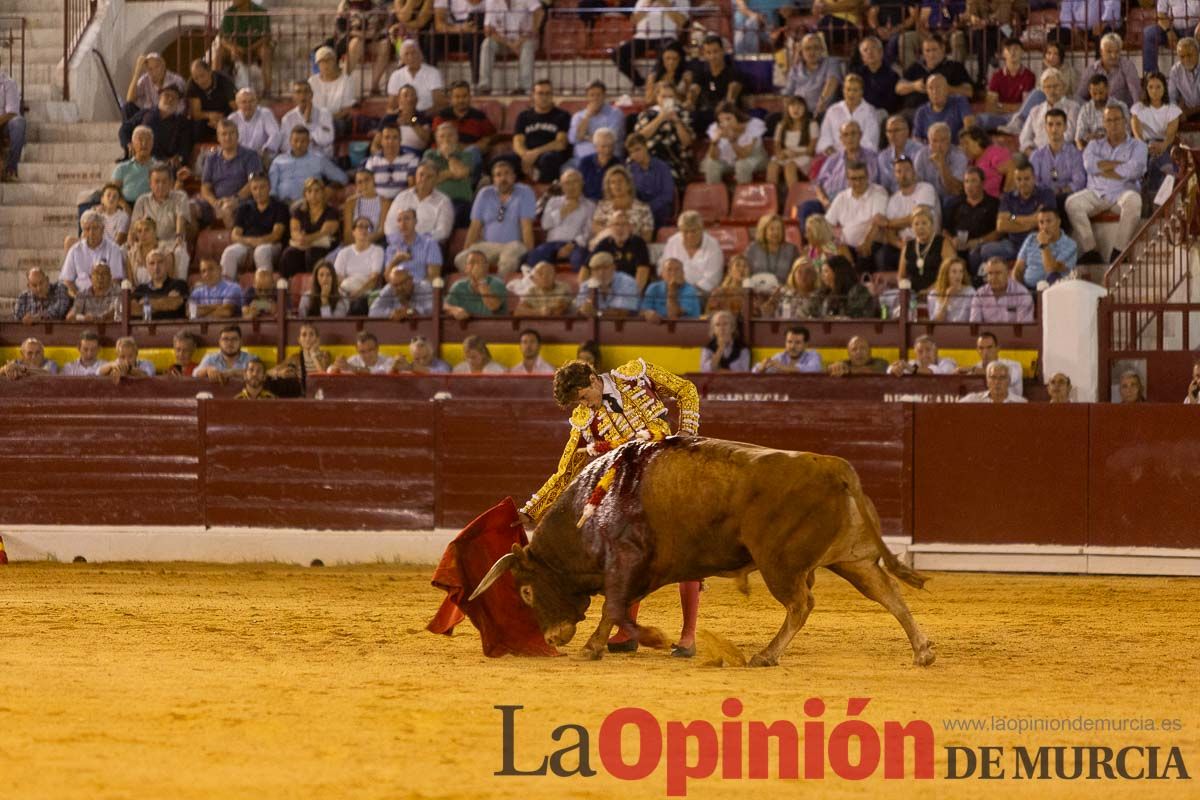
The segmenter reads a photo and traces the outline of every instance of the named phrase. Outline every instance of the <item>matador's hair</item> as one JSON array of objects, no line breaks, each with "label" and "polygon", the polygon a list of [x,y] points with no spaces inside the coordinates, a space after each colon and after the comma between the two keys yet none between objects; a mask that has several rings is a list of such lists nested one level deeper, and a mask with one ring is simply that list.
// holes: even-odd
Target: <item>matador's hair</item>
[{"label": "matador's hair", "polygon": [[554,398],[559,407],[566,408],[574,405],[577,401],[579,390],[590,387],[592,378],[597,374],[593,367],[585,362],[577,360],[573,360],[558,368],[555,373],[554,380]]}]

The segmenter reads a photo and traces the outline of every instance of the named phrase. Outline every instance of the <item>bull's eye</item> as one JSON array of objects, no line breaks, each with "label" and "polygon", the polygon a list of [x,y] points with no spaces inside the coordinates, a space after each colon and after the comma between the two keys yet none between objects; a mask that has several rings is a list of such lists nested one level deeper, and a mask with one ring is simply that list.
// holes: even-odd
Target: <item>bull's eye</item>
[{"label": "bull's eye", "polygon": [[534,593],[532,585],[526,585],[520,586],[520,595],[524,603],[529,606],[533,606],[534,600]]}]

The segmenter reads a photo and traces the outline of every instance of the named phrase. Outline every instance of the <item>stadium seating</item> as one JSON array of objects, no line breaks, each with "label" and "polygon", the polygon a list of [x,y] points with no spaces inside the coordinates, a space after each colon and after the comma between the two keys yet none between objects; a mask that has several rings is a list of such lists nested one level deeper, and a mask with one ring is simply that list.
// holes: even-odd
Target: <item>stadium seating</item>
[{"label": "stadium seating", "polygon": [[727,187],[723,184],[711,184],[699,182],[686,185],[683,201],[683,210],[693,210],[699,212],[706,224],[720,221],[729,215],[729,199]]},{"label": "stadium seating", "polygon": [[728,220],[735,223],[754,224],[764,215],[776,213],[778,208],[778,195],[776,186],[764,183],[738,185],[734,189]]}]

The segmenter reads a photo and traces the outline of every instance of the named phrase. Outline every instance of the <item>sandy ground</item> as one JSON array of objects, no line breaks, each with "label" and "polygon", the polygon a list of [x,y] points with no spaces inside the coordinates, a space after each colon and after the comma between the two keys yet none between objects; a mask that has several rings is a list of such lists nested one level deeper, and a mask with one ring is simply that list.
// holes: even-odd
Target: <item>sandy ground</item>
[{"label": "sandy ground", "polygon": [[[315,569],[269,566],[19,564],[0,567],[0,797],[7,798],[553,798],[666,797],[665,766],[638,783],[608,775],[598,757],[599,727],[608,713],[622,706],[644,707],[660,721],[723,720],[721,700],[736,696],[744,705],[743,720],[804,720],[804,700],[823,698],[827,731],[844,719],[847,697],[872,698],[862,717],[870,722],[927,720],[934,728],[937,779],[929,781],[842,780],[828,772],[824,781],[692,780],[688,797],[1131,797],[1194,797],[1200,773],[1200,630],[1196,624],[1200,580],[937,574],[926,592],[904,591],[918,620],[937,645],[938,662],[926,671],[911,667],[909,646],[895,620],[830,573],[818,576],[815,612],[778,669],[719,668],[645,651],[589,663],[572,659],[485,659],[469,625],[450,639],[422,631],[441,598],[428,584],[429,569],[390,565]],[[1179,745],[1193,781],[945,781],[946,746]],[[774,633],[782,613],[757,579],[747,601],[727,581],[713,580],[702,599],[701,626],[751,654]],[[560,746],[549,738],[554,727],[572,722],[589,729],[592,778],[495,777],[502,765],[500,704],[526,706],[516,717],[516,764],[526,769]],[[1040,733],[948,732],[945,719],[1007,717],[1179,719],[1183,729],[1170,732]],[[647,601],[642,620],[675,630],[679,603],[671,589]],[[626,757],[637,756],[628,736]]]}]

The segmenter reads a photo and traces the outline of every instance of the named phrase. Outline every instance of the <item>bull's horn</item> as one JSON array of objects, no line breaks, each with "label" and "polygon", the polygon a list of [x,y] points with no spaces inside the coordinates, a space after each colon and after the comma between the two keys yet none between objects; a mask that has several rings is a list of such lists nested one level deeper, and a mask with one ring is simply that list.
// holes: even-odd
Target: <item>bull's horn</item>
[{"label": "bull's horn", "polygon": [[482,579],[468,599],[468,602],[473,601],[499,579],[501,575],[512,568],[515,564],[517,556],[510,552],[499,558]]}]

